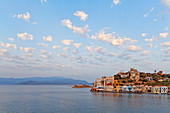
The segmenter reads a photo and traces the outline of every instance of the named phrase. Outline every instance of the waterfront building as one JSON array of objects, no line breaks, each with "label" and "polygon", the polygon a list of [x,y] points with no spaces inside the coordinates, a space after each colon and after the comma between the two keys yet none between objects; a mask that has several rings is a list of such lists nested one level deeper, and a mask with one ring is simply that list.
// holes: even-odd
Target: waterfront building
[{"label": "waterfront building", "polygon": [[149,86],[148,89],[148,91],[146,92],[151,93],[152,86]]},{"label": "waterfront building", "polygon": [[164,94],[168,93],[168,87],[164,86],[162,86],[161,88],[160,86],[161,94]]},{"label": "waterfront building", "polygon": [[152,86],[145,85],[143,88],[143,92],[146,93],[151,93],[151,90]]},{"label": "waterfront building", "polygon": [[136,85],[136,92],[142,92],[142,86],[140,85]]},{"label": "waterfront building", "polygon": [[108,83],[112,84],[113,87],[114,83],[114,76],[110,76],[110,77],[103,76],[102,78],[104,89],[105,89]]},{"label": "waterfront building", "polygon": [[128,86],[128,91],[132,91],[132,86]]},{"label": "waterfront building", "polygon": [[95,82],[93,83],[93,87],[97,88],[101,87],[105,87],[104,86],[100,78],[97,78]]},{"label": "waterfront building", "polygon": [[151,88],[151,93],[158,94],[160,93],[160,87],[159,86],[155,86]]},{"label": "waterfront building", "polygon": [[109,77],[103,76],[102,79],[98,78],[96,80],[93,84],[94,89],[95,88],[98,88],[100,90],[109,90],[110,91],[114,89],[113,84],[114,86],[114,76]]},{"label": "waterfront building", "polygon": [[99,88],[103,87],[103,84],[101,83],[97,83],[97,88]]},{"label": "waterfront building", "polygon": [[148,86],[146,85],[140,85],[141,89],[141,92],[146,93],[147,89]]},{"label": "waterfront building", "polygon": [[128,86],[122,86],[122,91],[124,92],[129,91],[128,88]]},{"label": "waterfront building", "polygon": [[119,92],[122,91],[122,86],[114,86],[114,90],[115,92]]},{"label": "waterfront building", "polygon": [[[168,83],[170,79],[169,78],[170,75],[168,74],[161,75],[162,72],[159,72],[159,74],[157,77],[157,73],[148,73],[140,72],[137,70],[133,68],[131,68],[130,71],[127,72],[121,71],[119,73],[114,76],[108,76],[110,77],[104,76],[101,78],[96,79],[96,80],[93,85],[93,89],[97,91],[101,91],[100,90],[103,92],[104,91],[121,92],[129,92],[146,93],[162,93],[162,94],[170,92],[170,86],[147,86],[150,85],[156,85],[157,82],[161,82],[165,81],[166,84],[164,85],[169,85],[166,83]],[[154,80],[153,78],[154,76]]]},{"label": "waterfront building", "polygon": [[108,83],[107,85],[106,83],[106,86],[104,90],[109,91],[114,91],[114,87],[112,83]]},{"label": "waterfront building", "polygon": [[137,89],[135,85],[133,85],[132,88],[132,92],[136,92]]}]

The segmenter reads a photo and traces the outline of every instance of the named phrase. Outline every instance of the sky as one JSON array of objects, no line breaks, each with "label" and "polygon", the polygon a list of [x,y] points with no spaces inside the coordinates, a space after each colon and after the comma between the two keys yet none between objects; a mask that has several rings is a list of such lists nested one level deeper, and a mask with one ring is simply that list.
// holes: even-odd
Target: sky
[{"label": "sky", "polygon": [[64,77],[92,81],[102,76],[111,76],[117,73],[121,70],[127,71],[132,67],[144,72],[152,72],[161,70],[165,73],[170,73],[170,0],[0,0],[0,78],[44,77],[59,76]]}]

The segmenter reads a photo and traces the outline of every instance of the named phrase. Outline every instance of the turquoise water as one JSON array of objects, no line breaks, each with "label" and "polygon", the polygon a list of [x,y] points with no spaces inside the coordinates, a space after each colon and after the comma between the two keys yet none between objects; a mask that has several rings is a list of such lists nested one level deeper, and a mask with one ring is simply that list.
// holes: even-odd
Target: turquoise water
[{"label": "turquoise water", "polygon": [[91,89],[74,89],[69,86],[44,85],[1,85],[0,88],[0,113],[152,113],[170,113],[170,96],[168,95],[161,95],[141,94],[124,94],[102,93],[92,93],[88,91]]}]

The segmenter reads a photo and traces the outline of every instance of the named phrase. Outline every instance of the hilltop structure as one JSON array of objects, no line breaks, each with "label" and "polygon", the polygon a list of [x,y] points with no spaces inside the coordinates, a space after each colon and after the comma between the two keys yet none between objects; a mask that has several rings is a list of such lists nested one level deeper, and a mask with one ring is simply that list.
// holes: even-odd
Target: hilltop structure
[{"label": "hilltop structure", "polygon": [[121,92],[125,92],[142,93],[168,93],[168,87],[170,90],[170,74],[163,74],[163,71],[159,71],[158,73],[149,73],[139,72],[137,69],[131,68],[130,69],[128,72],[125,72],[122,70],[117,74],[113,76],[108,77],[104,76],[100,79],[101,78],[97,78],[93,85],[93,89],[92,87],[91,91],[104,91]]}]

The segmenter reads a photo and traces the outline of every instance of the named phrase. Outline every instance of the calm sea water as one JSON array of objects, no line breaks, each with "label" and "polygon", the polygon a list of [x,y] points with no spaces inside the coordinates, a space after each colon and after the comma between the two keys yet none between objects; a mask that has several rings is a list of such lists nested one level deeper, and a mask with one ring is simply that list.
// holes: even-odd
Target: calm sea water
[{"label": "calm sea water", "polygon": [[168,95],[162,95],[140,94],[123,94],[103,93],[92,93],[88,91],[91,89],[74,89],[69,86],[44,85],[1,85],[0,88],[0,113],[170,113],[170,96]]}]

